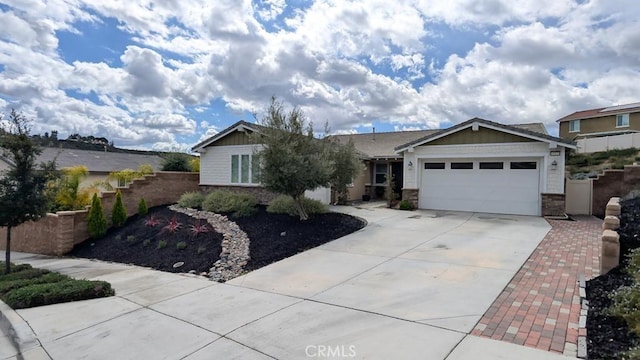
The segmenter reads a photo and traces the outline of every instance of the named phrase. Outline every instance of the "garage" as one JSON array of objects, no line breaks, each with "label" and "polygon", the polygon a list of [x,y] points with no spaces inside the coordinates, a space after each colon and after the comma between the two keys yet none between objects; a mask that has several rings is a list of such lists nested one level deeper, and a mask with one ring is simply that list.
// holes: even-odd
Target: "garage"
[{"label": "garage", "polygon": [[520,158],[499,158],[482,160],[466,159],[445,160],[433,159],[423,160],[421,168],[421,183],[419,201],[419,207],[429,209],[498,213],[528,215],[539,215],[540,209],[540,160],[533,158],[524,159]]},{"label": "garage", "polygon": [[395,148],[396,153],[403,155],[404,164],[402,197],[416,208],[432,210],[444,210],[541,216],[563,216],[565,212],[564,180],[565,154],[567,149],[576,149],[575,143],[548,134],[543,124],[531,123],[508,125],[478,118],[474,118],[467,121],[425,136]]}]

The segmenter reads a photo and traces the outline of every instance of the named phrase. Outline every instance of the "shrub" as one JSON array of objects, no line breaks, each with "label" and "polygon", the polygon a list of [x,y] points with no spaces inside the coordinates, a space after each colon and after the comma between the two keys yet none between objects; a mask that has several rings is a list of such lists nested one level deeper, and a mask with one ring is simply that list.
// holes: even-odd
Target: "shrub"
[{"label": "shrub", "polygon": [[202,208],[206,211],[218,213],[231,213],[236,217],[248,216],[254,213],[257,203],[257,199],[252,195],[248,193],[235,192],[226,190],[215,190],[208,194],[205,198],[202,204]]},{"label": "shrub", "polygon": [[201,234],[209,232],[209,230],[207,226],[207,223],[197,222],[199,223],[194,223],[190,225],[190,231],[192,235],[196,237]]},{"label": "shrub", "polygon": [[406,200],[402,200],[399,204],[399,209],[402,210],[413,210],[414,208],[413,204],[410,201]]},{"label": "shrub", "polygon": [[206,250],[206,248],[202,246],[200,246],[197,250],[197,254],[199,254],[199,255],[204,253]]},{"label": "shrub", "polygon": [[147,218],[144,222],[144,225],[148,227],[154,227],[159,225],[160,224],[160,220],[153,214]]},{"label": "shrub", "polygon": [[192,171],[191,167],[189,163],[191,156],[187,154],[183,153],[175,152],[163,154],[162,157],[162,170],[165,171],[191,172]]},{"label": "shrub", "polygon": [[202,208],[202,204],[204,199],[204,195],[200,192],[194,191],[196,192],[188,192],[183,194],[178,201],[178,205],[183,208],[191,208],[198,209]]},{"label": "shrub", "polygon": [[149,239],[145,239],[142,244],[143,246],[144,247],[145,247],[151,244],[151,240]]},{"label": "shrub", "polygon": [[107,222],[101,200],[95,193],[92,199],[92,205],[89,211],[88,215],[87,224],[88,232],[91,238],[98,238],[102,237],[106,234],[107,228]]},{"label": "shrub", "polygon": [[62,281],[69,280],[69,277],[58,273],[46,272],[39,276],[27,279],[21,279],[9,281],[4,281],[0,282],[0,297],[4,297],[9,293],[17,289],[34,285],[48,283],[54,283]]},{"label": "shrub", "polygon": [[136,237],[132,235],[128,235],[126,240],[129,245],[135,245],[133,244],[137,243],[137,241]]},{"label": "shrub", "polygon": [[162,249],[166,247],[167,245],[167,241],[165,240],[161,240],[158,242],[157,249]]},{"label": "shrub", "polygon": [[169,220],[167,224],[163,229],[169,231],[170,233],[174,233],[181,228],[182,224],[182,223],[179,222],[175,216],[173,218]]},{"label": "shrub", "polygon": [[609,309],[609,313],[624,320],[627,324],[630,330],[637,335],[640,335],[640,284],[634,283],[633,285],[621,287],[611,295],[612,303],[611,307]]},{"label": "shrub", "polygon": [[[270,213],[281,214],[286,214],[292,216],[298,216],[298,211],[293,198],[287,195],[281,195],[270,202],[266,210]],[[317,200],[311,199],[305,197],[302,201],[304,208],[309,215],[314,214],[319,214],[328,212],[328,206]]]},{"label": "shrub", "polygon": [[11,291],[4,300],[12,308],[17,309],[74,301],[103,297],[114,295],[114,291],[109,283],[101,281],[75,280],[70,279],[52,283],[46,283],[27,286]]},{"label": "shrub", "polygon": [[187,247],[187,243],[183,241],[176,243],[176,249],[181,250],[185,249]]},{"label": "shrub", "polygon": [[113,226],[118,227],[122,227],[125,223],[127,219],[127,214],[122,199],[122,195],[120,190],[116,190],[115,202],[112,209],[112,222]]},{"label": "shrub", "polygon": [[[10,273],[12,273],[27,270],[32,269],[32,266],[29,264],[19,264],[17,265],[13,263],[10,263]],[[5,274],[5,263],[4,261],[0,261],[0,276]]]},{"label": "shrub", "polygon": [[148,212],[148,208],[146,202],[144,198],[141,198],[138,204],[138,215],[141,216],[146,215]]}]

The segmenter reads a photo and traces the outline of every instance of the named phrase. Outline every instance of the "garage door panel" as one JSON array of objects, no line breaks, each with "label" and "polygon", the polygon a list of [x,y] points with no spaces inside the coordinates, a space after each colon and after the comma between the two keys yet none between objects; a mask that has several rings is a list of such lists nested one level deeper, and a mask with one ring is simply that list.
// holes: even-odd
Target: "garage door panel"
[{"label": "garage door panel", "polygon": [[[474,162],[473,169],[451,169],[451,162],[447,161],[444,169],[426,169],[422,167],[420,195],[420,208],[481,212],[533,215],[539,215],[539,165],[540,161],[529,159],[520,159],[516,161],[537,161],[536,169],[510,169],[510,159],[501,159],[504,164],[503,169],[479,169],[478,161]],[[454,162],[463,162],[466,160],[457,160]]]}]

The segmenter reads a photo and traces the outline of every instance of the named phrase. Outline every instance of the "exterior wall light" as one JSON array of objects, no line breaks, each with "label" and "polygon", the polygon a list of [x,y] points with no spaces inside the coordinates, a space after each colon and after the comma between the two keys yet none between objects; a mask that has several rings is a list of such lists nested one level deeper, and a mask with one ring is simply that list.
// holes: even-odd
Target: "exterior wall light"
[{"label": "exterior wall light", "polygon": [[551,170],[557,170],[557,168],[558,164],[556,160],[554,160],[551,164]]},{"label": "exterior wall light", "polygon": [[408,168],[411,169],[413,168],[413,164],[412,161],[409,161],[408,164]]}]

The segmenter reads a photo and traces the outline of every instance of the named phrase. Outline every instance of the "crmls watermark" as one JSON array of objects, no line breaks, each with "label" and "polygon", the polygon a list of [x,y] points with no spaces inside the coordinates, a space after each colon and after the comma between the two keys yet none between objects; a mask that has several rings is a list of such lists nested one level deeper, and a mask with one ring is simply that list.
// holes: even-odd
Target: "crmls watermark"
[{"label": "crmls watermark", "polygon": [[307,357],[314,358],[356,358],[356,349],[355,345],[308,345],[305,349],[305,353]]}]

